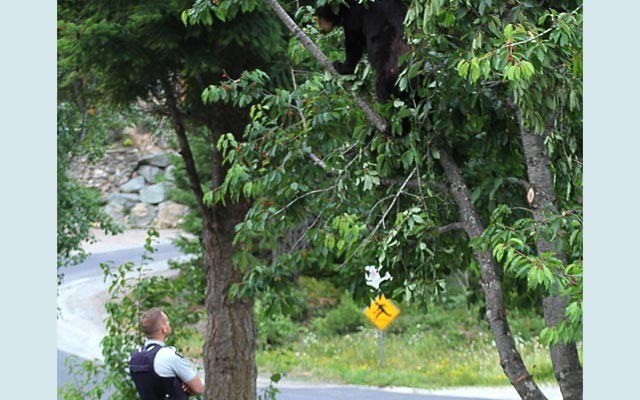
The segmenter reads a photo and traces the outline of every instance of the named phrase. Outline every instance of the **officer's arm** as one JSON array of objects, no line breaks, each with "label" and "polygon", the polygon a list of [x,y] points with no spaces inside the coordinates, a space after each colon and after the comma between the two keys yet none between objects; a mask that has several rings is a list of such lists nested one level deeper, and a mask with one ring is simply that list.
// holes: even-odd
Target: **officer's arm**
[{"label": "officer's arm", "polygon": [[203,386],[199,376],[196,375],[193,379],[185,383],[189,389],[191,393],[189,394],[202,394],[203,392]]},{"label": "officer's arm", "polygon": [[172,358],[172,367],[175,374],[183,383],[189,391],[189,394],[203,394],[203,385],[201,380],[188,361],[184,359],[182,355],[176,352]]}]

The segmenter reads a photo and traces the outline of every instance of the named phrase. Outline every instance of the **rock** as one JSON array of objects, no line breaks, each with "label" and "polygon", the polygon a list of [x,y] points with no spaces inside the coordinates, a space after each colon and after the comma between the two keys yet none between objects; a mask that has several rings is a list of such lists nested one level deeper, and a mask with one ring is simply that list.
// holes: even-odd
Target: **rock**
[{"label": "rock", "polygon": [[120,191],[123,192],[137,192],[141,190],[145,185],[145,177],[143,176],[139,176],[130,180],[126,183],[124,185],[120,186]]},{"label": "rock", "polygon": [[160,229],[177,228],[185,214],[187,210],[186,206],[176,203],[172,201],[167,201],[160,204],[156,224],[155,223],[156,228]]},{"label": "rock", "polygon": [[140,198],[142,202],[150,204],[158,204],[163,202],[168,199],[168,190],[169,184],[162,182],[154,185],[147,186],[140,190]]},{"label": "rock", "polygon": [[111,193],[118,190],[119,186],[123,184],[129,180],[133,172],[138,165],[139,152],[134,149],[107,150],[104,159],[93,162],[89,162],[86,156],[79,156],[74,158],[71,163],[69,170],[73,178],[84,185],[99,190],[102,194]]},{"label": "rock", "polygon": [[162,173],[162,169],[159,168],[159,167],[147,165],[141,165],[137,170],[138,173],[143,177],[145,181],[152,184],[156,182],[155,180],[158,175]]},{"label": "rock", "polygon": [[122,226],[124,226],[126,223],[125,209],[124,209],[123,205],[115,203],[109,203],[104,207],[104,211],[112,218],[113,218],[114,222]]},{"label": "rock", "polygon": [[159,153],[151,154],[144,156],[140,158],[139,163],[143,165],[150,165],[158,167],[164,168],[168,167],[171,163],[169,157],[169,153]]},{"label": "rock", "polygon": [[165,176],[168,182],[174,182],[175,176],[174,177],[174,172],[176,167],[173,165],[171,165],[165,169]]},{"label": "rock", "polygon": [[107,201],[111,204],[116,204],[122,206],[124,210],[128,210],[141,200],[139,194],[127,193],[113,193],[107,196]]},{"label": "rock", "polygon": [[138,203],[131,208],[129,215],[129,220],[128,220],[130,227],[137,228],[145,228],[149,226],[156,216],[158,212],[158,207],[143,203]]}]

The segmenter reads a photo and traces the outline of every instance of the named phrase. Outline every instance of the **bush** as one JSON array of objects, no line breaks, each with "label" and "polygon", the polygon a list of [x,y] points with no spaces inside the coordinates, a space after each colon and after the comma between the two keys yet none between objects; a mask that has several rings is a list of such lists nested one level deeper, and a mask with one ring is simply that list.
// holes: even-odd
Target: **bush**
[{"label": "bush", "polygon": [[293,319],[296,321],[306,321],[315,318],[325,316],[327,312],[336,307],[339,302],[340,292],[333,284],[327,280],[320,280],[310,277],[303,276],[299,278],[297,289],[295,289],[296,297],[301,300],[299,308],[294,314]]},{"label": "bush", "polygon": [[366,318],[363,313],[364,307],[355,303],[346,290],[341,296],[339,306],[328,312],[324,318],[320,318],[313,321],[312,325],[315,331],[322,335],[339,335],[358,331],[360,327],[366,323]]},{"label": "bush", "polygon": [[274,347],[278,347],[295,342],[299,336],[300,328],[288,317],[281,314],[274,314],[268,315],[258,302],[255,307],[256,325],[258,336],[258,347],[261,349],[269,349]]}]

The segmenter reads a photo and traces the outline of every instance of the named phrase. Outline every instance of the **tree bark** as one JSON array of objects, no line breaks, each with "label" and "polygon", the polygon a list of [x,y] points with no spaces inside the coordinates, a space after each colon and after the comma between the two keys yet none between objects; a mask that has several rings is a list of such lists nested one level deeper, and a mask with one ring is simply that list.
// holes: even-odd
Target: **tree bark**
[{"label": "tree bark", "polygon": [[[526,160],[529,181],[534,192],[534,198],[532,204],[534,218],[535,222],[543,222],[544,217],[542,213],[544,209],[557,212],[556,200],[550,167],[550,161],[546,153],[544,143],[545,136],[536,134],[523,128],[519,109],[514,106],[519,123],[524,153]],[[575,343],[559,343],[551,347],[551,356],[555,376],[558,382],[564,400],[583,400],[583,373]],[[554,327],[564,319],[564,314],[568,298],[557,295],[557,291],[543,298],[543,310],[546,327]],[[537,253],[553,252],[560,261],[566,265],[567,259],[559,241],[552,243],[541,237],[537,242]]]},{"label": "tree bark", "polygon": [[206,379],[204,399],[223,399],[256,400],[257,367],[255,358],[256,344],[256,329],[254,320],[253,301],[249,299],[229,299],[228,295],[231,285],[242,280],[242,273],[235,269],[231,259],[236,250],[232,244],[235,225],[243,220],[247,207],[240,202],[223,207],[216,207],[213,218],[203,225],[202,242],[204,250],[203,262],[207,283],[207,293],[205,299],[205,304],[208,317],[207,334],[203,350]]},{"label": "tree bark", "polygon": [[[493,335],[500,358],[503,370],[522,399],[527,400],[540,400],[546,398],[529,373],[515,345],[509,326],[503,302],[501,283],[497,273],[497,267],[493,258],[489,252],[483,252],[476,250],[475,255],[481,268],[482,286],[485,296],[486,310],[486,317]],[[470,192],[463,178],[455,161],[446,150],[440,149],[440,162],[449,183],[450,189],[460,213],[463,226],[470,239],[480,236],[484,230],[479,213],[472,204]]]},{"label": "tree bark", "polygon": [[183,116],[178,106],[177,97],[172,83],[170,78],[166,78],[161,81],[165,93],[166,103],[170,116],[174,126],[180,149],[180,155],[183,160],[189,181],[190,187],[195,197],[198,207],[203,219],[208,215],[208,211],[203,202],[203,193],[200,181],[191,149],[187,136]]},{"label": "tree bark", "polygon": [[[205,305],[208,322],[203,353],[205,373],[204,399],[223,399],[256,400],[257,367],[255,358],[256,344],[256,330],[254,320],[253,301],[249,299],[229,299],[228,295],[231,284],[242,282],[242,273],[233,267],[232,256],[236,250],[233,241],[235,234],[235,226],[244,220],[248,207],[245,201],[233,202],[227,201],[225,206],[218,204],[210,207],[204,204],[201,184],[189,143],[182,114],[179,109],[172,81],[168,78],[162,81],[169,112],[173,121],[190,186],[198,205],[202,220],[201,242],[203,249],[203,267],[207,283],[207,292],[205,298]],[[227,171],[222,162],[222,157],[215,145],[220,136],[220,132],[241,132],[245,124],[240,111],[224,106],[219,106],[207,113],[207,124],[212,135],[212,167],[211,174],[212,190],[217,189],[224,181]]]},{"label": "tree bark", "polygon": [[[233,244],[236,225],[244,220],[249,205],[243,198],[236,202],[227,199],[224,205],[220,203],[214,204],[210,217],[203,222],[202,244],[204,249],[203,266],[207,282],[207,291],[205,302],[208,318],[208,328],[203,351],[206,375],[205,399],[223,399],[256,400],[257,369],[255,356],[256,348],[256,330],[254,318],[253,299],[229,299],[229,290],[232,284],[242,282],[243,274],[232,264],[232,256],[238,250]],[[247,121],[244,111],[228,106],[219,104],[209,108],[206,122],[211,134],[212,145],[212,190],[217,191],[225,180],[227,168],[223,163],[223,158],[216,145],[223,132],[241,133]]]}]

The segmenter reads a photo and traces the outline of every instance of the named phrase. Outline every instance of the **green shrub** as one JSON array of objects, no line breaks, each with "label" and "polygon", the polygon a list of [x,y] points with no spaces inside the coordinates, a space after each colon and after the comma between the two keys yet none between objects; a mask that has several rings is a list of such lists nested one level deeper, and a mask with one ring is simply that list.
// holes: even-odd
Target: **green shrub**
[{"label": "green shrub", "polygon": [[315,319],[312,324],[314,330],[320,334],[325,336],[332,335],[339,335],[358,331],[366,322],[366,318],[363,313],[365,305],[357,305],[346,290],[340,297],[340,302],[338,306],[332,310],[328,312],[324,318]]},{"label": "green shrub", "polygon": [[424,330],[426,317],[426,314],[414,314],[406,312],[402,307],[399,307],[401,311],[400,313],[388,327],[387,326],[386,332],[393,334],[415,333]]},{"label": "green shrub", "polygon": [[301,300],[298,306],[298,310],[294,313],[293,318],[296,321],[305,321],[324,316],[339,303],[340,292],[329,280],[321,280],[311,277],[301,276],[298,281],[298,287],[294,290],[297,298]]},{"label": "green shrub", "polygon": [[274,314],[268,315],[258,302],[256,304],[255,310],[256,320],[256,325],[258,336],[258,347],[261,349],[268,349],[276,347],[280,347],[286,344],[290,344],[296,341],[299,335],[300,327],[288,317],[281,314]]}]

